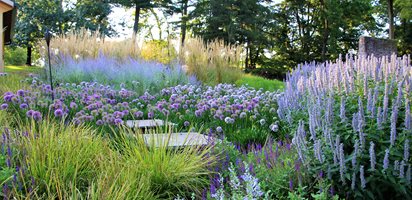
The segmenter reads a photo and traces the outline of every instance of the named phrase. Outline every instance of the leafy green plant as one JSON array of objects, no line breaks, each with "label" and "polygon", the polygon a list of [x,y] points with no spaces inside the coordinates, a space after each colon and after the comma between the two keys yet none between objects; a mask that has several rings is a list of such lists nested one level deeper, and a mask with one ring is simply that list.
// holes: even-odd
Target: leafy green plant
[{"label": "leafy green plant", "polygon": [[5,46],[4,57],[4,61],[6,65],[16,65],[20,66],[25,64],[27,59],[27,55],[26,50],[20,47],[11,47],[7,46],[6,48]]}]

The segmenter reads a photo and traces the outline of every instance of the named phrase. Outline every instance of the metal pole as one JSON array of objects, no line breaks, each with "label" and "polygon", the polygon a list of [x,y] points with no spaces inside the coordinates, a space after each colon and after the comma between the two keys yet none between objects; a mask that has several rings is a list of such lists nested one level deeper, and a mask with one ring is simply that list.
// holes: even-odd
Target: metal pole
[{"label": "metal pole", "polygon": [[52,35],[51,34],[47,28],[45,35],[45,37],[47,45],[48,55],[49,71],[49,76],[51,89],[51,93],[52,101],[54,101],[54,90],[53,85],[51,64],[50,47],[50,43]]}]

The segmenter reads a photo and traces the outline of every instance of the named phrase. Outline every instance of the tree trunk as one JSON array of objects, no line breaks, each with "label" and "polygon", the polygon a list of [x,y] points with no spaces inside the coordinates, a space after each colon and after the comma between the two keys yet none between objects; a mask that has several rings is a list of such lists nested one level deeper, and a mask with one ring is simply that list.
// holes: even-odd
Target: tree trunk
[{"label": "tree trunk", "polygon": [[187,23],[188,15],[187,17],[188,11],[188,0],[183,0],[182,3],[183,13],[182,11],[181,32],[181,47],[185,46],[184,45],[185,39],[186,39]]},{"label": "tree trunk", "polygon": [[393,4],[393,0],[387,0],[388,6],[388,10],[389,26],[389,39],[395,39],[394,32],[394,17]]},{"label": "tree trunk", "polygon": [[133,30],[134,36],[136,36],[139,28],[139,21],[141,8],[136,2],[135,13],[134,25]]},{"label": "tree trunk", "polygon": [[32,64],[32,49],[31,45],[28,45],[27,48],[27,56],[26,65],[28,66],[32,66],[31,62]]},{"label": "tree trunk", "polygon": [[326,12],[326,7],[323,0],[320,1],[322,6],[324,17],[324,25],[322,45],[322,50],[321,55],[322,61],[324,61],[326,60],[326,56],[327,46],[329,35],[329,27],[328,18]]}]

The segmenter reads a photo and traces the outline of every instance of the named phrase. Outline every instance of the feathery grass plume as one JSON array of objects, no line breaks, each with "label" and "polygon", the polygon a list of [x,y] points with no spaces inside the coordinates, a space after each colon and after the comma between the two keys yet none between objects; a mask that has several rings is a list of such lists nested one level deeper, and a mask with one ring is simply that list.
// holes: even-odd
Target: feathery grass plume
[{"label": "feathery grass plume", "polygon": [[[122,41],[110,41],[97,31],[93,33],[85,29],[82,29],[78,31],[74,31],[64,35],[60,35],[54,38],[51,44],[51,50],[53,54],[53,62],[59,62],[63,61],[60,56],[69,56],[73,58],[80,59],[89,59],[96,58],[100,55],[103,55],[119,59],[135,58],[135,59],[140,57],[140,53],[141,47],[139,47],[139,41],[130,39]],[[47,54],[44,42],[43,41],[39,43],[40,48],[40,53],[44,59]]]},{"label": "feathery grass plume", "polygon": [[202,38],[196,37],[194,38],[188,38],[181,52],[181,60],[185,65],[189,74],[195,75],[197,79],[209,85],[214,85],[220,83],[234,83],[243,76],[240,66],[242,57],[240,56],[243,52],[241,45],[226,45],[223,40],[217,40],[205,42]]}]

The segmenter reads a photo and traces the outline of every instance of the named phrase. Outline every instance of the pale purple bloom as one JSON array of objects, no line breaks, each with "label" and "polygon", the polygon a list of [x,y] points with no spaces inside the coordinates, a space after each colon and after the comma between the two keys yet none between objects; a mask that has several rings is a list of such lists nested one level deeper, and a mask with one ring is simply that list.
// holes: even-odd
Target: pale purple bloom
[{"label": "pale purple bloom", "polygon": [[399,167],[399,178],[404,178],[405,176],[404,171],[405,173],[404,167],[405,169],[405,161],[402,160]]},{"label": "pale purple bloom", "polygon": [[371,170],[374,171],[375,171],[376,160],[374,146],[376,145],[372,142],[370,142],[370,146],[369,151],[370,160]]},{"label": "pale purple bloom", "polygon": [[345,176],[344,178],[346,170],[345,164],[345,160],[343,147],[343,143],[342,142],[339,146],[339,160],[340,172],[340,176],[342,183],[345,183]]},{"label": "pale purple bloom", "polygon": [[406,161],[406,163],[409,159],[409,149],[410,151],[409,146],[409,141],[410,140],[406,139],[404,145],[404,161]]},{"label": "pale purple bloom", "polygon": [[395,104],[393,107],[391,118],[390,131],[390,144],[393,145],[395,144],[395,141],[397,136],[397,132],[396,127],[397,119],[398,115],[397,117],[398,108]]},{"label": "pale purple bloom", "polygon": [[344,96],[341,97],[340,109],[340,113],[339,117],[341,118],[341,122],[345,122],[346,121],[346,117],[345,106],[346,101]]},{"label": "pale purple bloom", "polygon": [[366,186],[366,182],[365,178],[364,174],[365,176],[364,171],[364,167],[362,164],[360,167],[360,173],[361,187],[363,190]]},{"label": "pale purple bloom", "polygon": [[97,120],[96,123],[96,125],[100,126],[104,124],[105,123],[101,120]]},{"label": "pale purple bloom", "polygon": [[218,133],[222,133],[223,131],[222,127],[218,126],[216,129],[216,130]]},{"label": "pale purple bloom", "polygon": [[352,177],[351,189],[354,190],[356,185],[356,172],[353,172]]},{"label": "pale purple bloom", "polygon": [[389,149],[386,149],[385,152],[385,154],[383,162],[383,168],[384,170],[388,169],[390,161],[389,160]]}]

